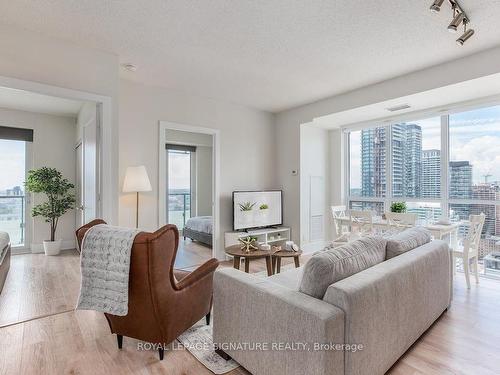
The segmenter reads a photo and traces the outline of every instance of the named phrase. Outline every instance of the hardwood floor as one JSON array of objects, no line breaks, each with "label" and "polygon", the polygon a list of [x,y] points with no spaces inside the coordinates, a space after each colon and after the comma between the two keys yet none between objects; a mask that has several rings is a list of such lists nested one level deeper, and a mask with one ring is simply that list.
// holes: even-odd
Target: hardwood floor
[{"label": "hardwood floor", "polygon": [[[137,351],[137,340],[125,338],[123,350],[117,350],[115,336],[110,334],[108,326],[103,314],[91,311],[70,311],[0,328],[0,374],[165,374],[169,375],[192,374],[201,375],[210,373],[185,348],[166,352],[164,362],[158,360],[156,351]],[[458,274],[454,287],[454,299],[451,309],[438,320],[387,373],[392,375],[449,374],[491,375],[500,373],[498,362],[498,349],[500,345],[500,282],[483,279],[479,285],[473,284],[471,289],[467,291],[463,275]],[[255,261],[250,264],[250,272],[265,271],[264,261]],[[249,374],[242,367],[228,374],[233,375]],[[231,262],[222,262],[221,267],[231,267]],[[186,265],[193,260],[186,260]]]},{"label": "hardwood floor", "polygon": [[42,254],[32,254],[12,255],[11,260],[11,266],[2,292],[0,296],[0,327],[10,324],[74,309],[79,290],[80,275],[78,251],[63,251],[59,256],[49,257]]},{"label": "hardwood floor", "polygon": [[[15,255],[11,257],[11,266],[2,292],[0,296],[0,327],[36,318],[73,310],[77,301],[80,285],[80,276],[79,253],[75,250],[61,252],[59,256],[48,257],[43,254],[29,254]],[[190,240],[181,240],[176,259],[175,267],[179,269],[191,269],[211,258],[211,248]]]}]

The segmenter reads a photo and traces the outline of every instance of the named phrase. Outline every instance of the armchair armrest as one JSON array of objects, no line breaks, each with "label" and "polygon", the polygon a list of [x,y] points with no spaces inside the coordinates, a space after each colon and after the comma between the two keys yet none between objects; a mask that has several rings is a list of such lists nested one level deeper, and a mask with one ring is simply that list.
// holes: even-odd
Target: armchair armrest
[{"label": "armchair armrest", "polygon": [[218,259],[212,258],[203,264],[195,270],[184,277],[176,283],[176,289],[181,290],[186,288],[196,283],[201,280],[206,276],[214,272],[217,268],[219,264]]}]

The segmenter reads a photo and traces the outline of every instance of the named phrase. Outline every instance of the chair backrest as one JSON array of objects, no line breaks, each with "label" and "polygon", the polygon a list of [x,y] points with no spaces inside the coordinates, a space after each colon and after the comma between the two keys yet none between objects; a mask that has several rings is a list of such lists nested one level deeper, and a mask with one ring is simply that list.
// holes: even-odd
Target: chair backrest
[{"label": "chair backrest", "polygon": [[334,232],[335,238],[339,238],[340,237],[344,234],[342,222],[337,219],[345,218],[346,216],[346,207],[345,205],[341,205],[339,206],[331,206],[331,211],[334,227]]},{"label": "chair backrest", "polygon": [[373,212],[370,210],[349,210],[349,218],[351,230],[358,230],[361,232],[367,232],[373,230]]},{"label": "chair backrest", "polygon": [[470,224],[466,235],[464,241],[464,252],[477,252],[479,247],[479,243],[481,238],[482,230],[484,225],[485,219],[485,214],[483,213],[479,215],[470,215],[469,220]]},{"label": "chair backrest", "polygon": [[404,213],[386,212],[385,215],[389,226],[402,226],[406,227],[415,225],[418,217],[418,215],[414,213]]}]

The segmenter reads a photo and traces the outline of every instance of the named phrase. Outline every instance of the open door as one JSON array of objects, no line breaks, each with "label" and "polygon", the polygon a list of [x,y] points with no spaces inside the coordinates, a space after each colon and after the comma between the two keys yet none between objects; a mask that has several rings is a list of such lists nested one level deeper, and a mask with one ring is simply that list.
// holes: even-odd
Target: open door
[{"label": "open door", "polygon": [[82,125],[82,137],[81,144],[76,147],[77,173],[76,190],[77,205],[76,222],[77,227],[97,218],[100,214],[99,189],[99,140],[100,118],[100,104],[94,105],[95,110]]}]

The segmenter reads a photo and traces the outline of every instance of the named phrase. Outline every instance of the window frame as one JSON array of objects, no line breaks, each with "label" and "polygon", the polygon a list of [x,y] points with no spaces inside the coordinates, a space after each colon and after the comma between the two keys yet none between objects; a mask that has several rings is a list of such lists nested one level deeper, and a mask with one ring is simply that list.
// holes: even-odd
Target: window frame
[{"label": "window frame", "polygon": [[[412,119],[411,114],[384,121],[374,121],[352,126],[343,126],[341,129],[343,134],[342,141],[345,146],[343,147],[344,169],[345,167],[343,190],[345,193],[343,199],[344,204],[349,208],[351,202],[378,202],[384,204],[384,212],[389,212],[391,203],[396,201],[417,202],[440,203],[443,218],[449,219],[450,204],[462,204],[485,205],[500,206],[500,200],[486,200],[459,198],[450,198],[449,185],[450,138],[450,115],[458,113],[471,111],[500,105],[500,101],[493,102],[487,102],[480,105],[473,105],[458,107],[452,110],[435,112],[422,113],[419,117],[417,113]],[[441,198],[393,197],[392,154],[392,125],[404,122],[417,121],[426,119],[439,116],[441,120],[441,187]],[[355,196],[351,195],[350,182],[350,177],[351,173],[350,168],[350,132],[377,127],[384,127],[389,138],[386,144],[386,192],[385,197],[371,197]]]}]

